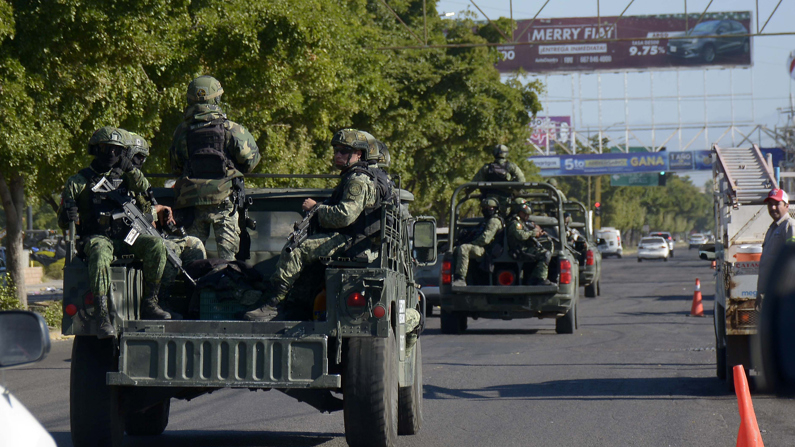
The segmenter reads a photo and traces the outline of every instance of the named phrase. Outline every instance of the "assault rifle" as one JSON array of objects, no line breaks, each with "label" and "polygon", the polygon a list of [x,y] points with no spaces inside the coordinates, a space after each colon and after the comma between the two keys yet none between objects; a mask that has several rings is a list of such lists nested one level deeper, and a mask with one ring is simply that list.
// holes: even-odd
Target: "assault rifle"
[{"label": "assault rifle", "polygon": [[[164,238],[162,234],[155,228],[149,220],[137,207],[135,200],[116,191],[113,191],[107,194],[120,205],[122,210],[112,215],[114,221],[119,219],[131,229],[123,241],[132,246],[136,239],[142,234]],[[165,245],[168,261],[178,269],[192,285],[196,284],[195,280],[186,272],[179,257],[172,249]]]},{"label": "assault rifle", "polygon": [[301,245],[308,237],[312,224],[312,220],[320,204],[319,202],[310,209],[302,220],[294,223],[294,230],[287,238],[287,243],[285,247],[285,252],[290,253]]}]

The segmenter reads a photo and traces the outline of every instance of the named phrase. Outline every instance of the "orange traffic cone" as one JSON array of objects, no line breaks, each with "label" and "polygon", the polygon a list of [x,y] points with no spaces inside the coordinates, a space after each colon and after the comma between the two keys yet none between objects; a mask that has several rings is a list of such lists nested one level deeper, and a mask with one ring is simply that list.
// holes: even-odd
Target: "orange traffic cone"
[{"label": "orange traffic cone", "polygon": [[748,384],[744,369],[742,365],[737,365],[733,367],[733,374],[736,394],[738,399],[738,406],[741,419],[736,446],[739,447],[764,447],[761,435],[753,407]]},{"label": "orange traffic cone", "polygon": [[704,312],[702,302],[702,295],[700,289],[700,281],[697,277],[695,284],[695,288],[691,310],[690,316],[704,317]]}]

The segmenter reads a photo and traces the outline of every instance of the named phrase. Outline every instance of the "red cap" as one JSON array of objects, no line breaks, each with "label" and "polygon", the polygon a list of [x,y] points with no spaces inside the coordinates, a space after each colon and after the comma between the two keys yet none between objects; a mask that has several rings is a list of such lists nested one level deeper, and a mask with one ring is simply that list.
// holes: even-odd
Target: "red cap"
[{"label": "red cap", "polygon": [[772,189],[768,195],[764,202],[767,202],[771,200],[774,200],[778,202],[783,202],[787,204],[789,203],[789,199],[788,195],[784,190],[780,189]]}]

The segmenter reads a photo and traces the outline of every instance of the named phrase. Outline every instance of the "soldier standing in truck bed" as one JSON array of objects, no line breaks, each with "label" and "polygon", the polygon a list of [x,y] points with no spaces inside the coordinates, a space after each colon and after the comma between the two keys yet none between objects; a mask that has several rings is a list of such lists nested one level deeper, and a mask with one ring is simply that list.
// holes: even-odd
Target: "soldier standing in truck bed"
[{"label": "soldier standing in truck bed", "polygon": [[183,216],[179,220],[185,223],[187,233],[198,238],[206,244],[211,226],[214,232],[219,257],[228,260],[235,260],[235,256],[240,248],[241,236],[240,216],[241,200],[244,194],[243,174],[252,172],[261,158],[255,139],[246,128],[227,119],[219,104],[224,91],[219,81],[210,76],[201,76],[191,81],[187,91],[188,106],[184,113],[184,120],[175,131],[170,151],[172,170],[180,176],[174,187],[176,191],[175,209]]}]

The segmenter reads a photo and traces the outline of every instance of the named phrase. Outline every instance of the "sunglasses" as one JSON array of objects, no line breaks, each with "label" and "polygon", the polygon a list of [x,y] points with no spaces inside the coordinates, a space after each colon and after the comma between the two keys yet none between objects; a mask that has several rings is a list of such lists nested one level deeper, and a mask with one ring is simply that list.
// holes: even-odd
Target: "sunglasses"
[{"label": "sunglasses", "polygon": [[121,153],[122,149],[120,146],[105,144],[99,144],[98,147],[98,151],[101,153],[112,153],[116,155],[122,154]]},{"label": "sunglasses", "polygon": [[345,147],[337,146],[333,148],[335,154],[340,153],[345,155],[354,153],[356,151],[355,150]]}]

